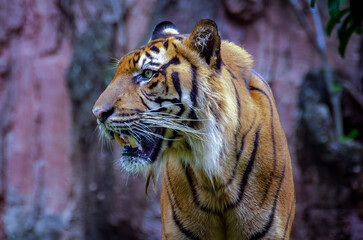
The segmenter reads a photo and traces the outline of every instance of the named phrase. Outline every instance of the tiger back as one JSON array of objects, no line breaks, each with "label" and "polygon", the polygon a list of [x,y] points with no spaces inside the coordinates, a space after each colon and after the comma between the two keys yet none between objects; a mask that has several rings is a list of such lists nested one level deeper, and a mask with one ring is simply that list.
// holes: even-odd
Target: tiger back
[{"label": "tiger back", "polygon": [[124,169],[131,172],[143,172],[152,177],[161,167],[162,187],[161,197],[162,239],[289,239],[295,211],[295,197],[290,157],[285,135],[283,131],[270,87],[252,68],[252,58],[245,50],[227,41],[221,41],[216,24],[211,20],[200,20],[189,35],[181,35],[174,24],[170,22],[163,22],[157,25],[148,44],[131,52],[120,60],[113,80],[95,103],[93,110],[102,133],[110,139],[114,139],[124,148],[119,162]]}]

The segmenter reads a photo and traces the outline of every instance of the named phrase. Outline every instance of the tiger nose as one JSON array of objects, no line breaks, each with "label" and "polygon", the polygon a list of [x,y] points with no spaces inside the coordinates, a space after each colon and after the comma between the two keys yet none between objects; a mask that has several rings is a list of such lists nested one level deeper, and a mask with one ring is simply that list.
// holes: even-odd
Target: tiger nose
[{"label": "tiger nose", "polygon": [[98,120],[103,123],[111,116],[114,111],[114,107],[111,107],[108,106],[100,108],[95,108],[92,110],[94,115],[95,115]]}]

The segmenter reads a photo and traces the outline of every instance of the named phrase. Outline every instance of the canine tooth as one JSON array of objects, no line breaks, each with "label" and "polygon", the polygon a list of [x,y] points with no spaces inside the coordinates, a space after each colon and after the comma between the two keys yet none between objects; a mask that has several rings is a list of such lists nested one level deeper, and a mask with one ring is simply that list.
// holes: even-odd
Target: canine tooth
[{"label": "canine tooth", "polygon": [[118,136],[120,135],[114,134],[114,137],[118,144],[122,147],[125,145],[125,141],[121,138]]},{"label": "canine tooth", "polygon": [[143,150],[141,143],[138,147],[139,152],[140,151],[144,151]]},{"label": "canine tooth", "polygon": [[137,141],[132,137],[128,137],[128,140],[131,146],[134,147],[137,145]]}]

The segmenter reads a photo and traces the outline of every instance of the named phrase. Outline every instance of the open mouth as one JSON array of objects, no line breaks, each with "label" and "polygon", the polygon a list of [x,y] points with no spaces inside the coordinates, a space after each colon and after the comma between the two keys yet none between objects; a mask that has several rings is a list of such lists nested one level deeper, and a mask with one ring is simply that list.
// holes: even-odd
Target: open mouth
[{"label": "open mouth", "polygon": [[144,136],[138,135],[138,139],[134,138],[131,133],[127,131],[121,131],[121,133],[111,132],[110,134],[123,149],[122,156],[121,160],[126,161],[130,161],[135,165],[138,161],[141,164],[150,164],[154,162],[157,158],[158,154],[160,150],[162,139],[158,137],[163,135],[163,130],[160,129],[155,132],[153,136]]}]

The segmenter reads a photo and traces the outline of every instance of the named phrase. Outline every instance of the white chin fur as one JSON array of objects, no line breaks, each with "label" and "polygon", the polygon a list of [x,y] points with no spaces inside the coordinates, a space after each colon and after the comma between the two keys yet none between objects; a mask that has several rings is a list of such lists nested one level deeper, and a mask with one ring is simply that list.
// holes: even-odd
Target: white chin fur
[{"label": "white chin fur", "polygon": [[146,160],[143,158],[128,156],[122,156],[119,161],[120,164],[122,168],[128,172],[135,173],[143,172],[147,172],[149,170],[152,165],[152,164],[150,161]]}]

